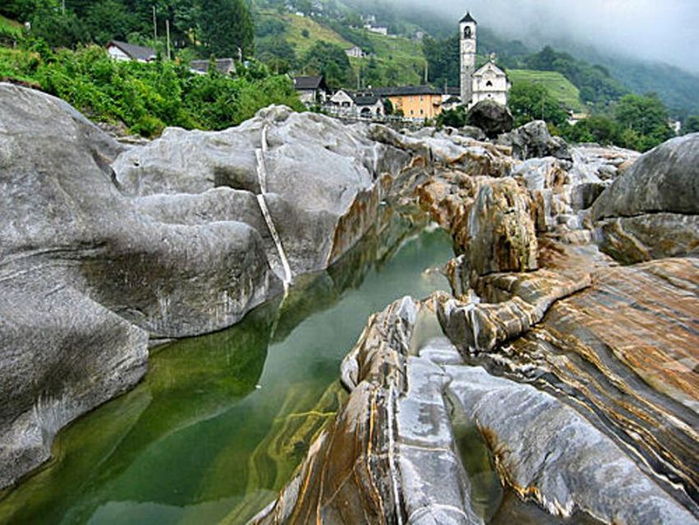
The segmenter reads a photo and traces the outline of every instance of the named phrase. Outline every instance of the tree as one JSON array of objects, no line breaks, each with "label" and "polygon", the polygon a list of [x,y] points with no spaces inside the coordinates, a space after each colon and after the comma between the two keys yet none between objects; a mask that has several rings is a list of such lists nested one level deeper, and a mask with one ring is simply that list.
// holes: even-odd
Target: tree
[{"label": "tree", "polygon": [[311,1],[312,0],[296,0],[295,5],[296,9],[301,12],[305,14],[309,14],[311,13],[313,9],[313,5]]},{"label": "tree", "polygon": [[297,62],[295,50],[285,39],[278,37],[267,38],[258,42],[256,53],[257,58],[276,72],[281,73],[286,73],[295,67]]},{"label": "tree", "polygon": [[695,133],[699,132],[699,115],[689,115],[685,120],[683,125],[682,130],[684,134]]},{"label": "tree", "polygon": [[[646,151],[671,138],[673,133],[668,123],[669,119],[667,111],[661,100],[654,93],[646,96],[636,95],[626,95],[620,100],[615,109],[615,118],[622,130],[629,130],[639,137],[635,149]],[[625,147],[633,147],[628,142]],[[631,137],[631,133],[627,133],[626,137]]]},{"label": "tree", "polygon": [[123,3],[112,0],[103,0],[105,1],[96,2],[89,8],[86,20],[86,25],[96,42],[103,46],[113,39],[125,40],[128,34],[131,33],[136,24],[134,17],[126,9]]},{"label": "tree", "polygon": [[515,119],[515,125],[520,126],[534,120],[544,120],[547,122],[558,126],[566,122],[568,117],[568,113],[548,91],[544,86],[529,82],[521,82],[514,85],[510,92],[509,101],[509,106]]},{"label": "tree", "polygon": [[43,40],[53,48],[61,47],[68,48],[75,48],[78,44],[90,41],[90,36],[85,26],[78,18],[75,14],[69,11],[64,14],[59,10],[48,5],[37,9],[32,20],[32,35]]},{"label": "tree", "polygon": [[254,50],[254,33],[251,15],[245,0],[199,0],[199,22],[201,37],[207,52],[220,58],[227,57],[237,57],[240,51],[245,56],[251,56]]},{"label": "tree", "polygon": [[351,78],[352,70],[349,60],[344,50],[340,47],[334,44],[323,41],[318,41],[309,49],[304,58],[304,64],[309,72],[323,75],[329,87],[335,89],[347,84]]},{"label": "tree", "polygon": [[586,119],[580,121],[573,126],[561,126],[562,133],[567,140],[578,143],[589,142],[595,142],[603,145],[616,144],[621,144],[621,137],[618,124],[612,119],[603,115],[594,115]]},{"label": "tree", "polygon": [[427,36],[423,41],[423,51],[429,65],[429,80],[434,84],[442,86],[445,83],[454,86],[460,85],[460,65],[459,42],[459,34],[444,40],[436,40]]},{"label": "tree", "polygon": [[437,126],[446,126],[456,128],[461,128],[467,125],[468,119],[466,108],[463,106],[459,106],[453,109],[444,111],[437,117]]}]

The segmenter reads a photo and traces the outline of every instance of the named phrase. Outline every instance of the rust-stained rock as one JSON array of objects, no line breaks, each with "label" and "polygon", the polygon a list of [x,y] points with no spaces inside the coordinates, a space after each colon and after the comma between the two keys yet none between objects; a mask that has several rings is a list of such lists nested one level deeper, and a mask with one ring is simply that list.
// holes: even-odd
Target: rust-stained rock
[{"label": "rust-stained rock", "polygon": [[[450,298],[441,301],[440,318],[447,334],[462,349],[469,347],[469,339],[495,341],[488,353],[480,354],[476,362],[518,381],[533,381],[538,387],[570,402],[590,418],[601,417],[607,432],[619,444],[627,448],[640,466],[680,502],[697,512],[699,459],[697,444],[699,440],[699,381],[697,377],[699,338],[699,259],[672,258],[630,267],[604,266],[604,260],[578,254],[578,258],[564,259],[571,275],[588,261],[592,285],[554,303],[538,325],[503,345],[502,335],[509,329],[520,330],[524,316],[511,319],[513,296],[519,300],[523,290],[520,275],[501,276],[479,283],[480,294],[487,299],[504,303],[467,305]],[[528,277],[533,283],[536,278],[536,273]]]},{"label": "rust-stained rock", "polygon": [[458,246],[468,255],[471,272],[479,275],[486,275],[491,273],[512,271],[517,272],[529,271],[537,269],[537,241],[533,218],[533,207],[529,193],[511,179],[505,179],[481,186],[469,214],[468,222],[460,232],[456,232],[457,237],[462,239]]},{"label": "rust-stained rock", "polygon": [[393,304],[384,312],[372,317],[358,344],[343,364],[343,382],[351,391],[350,397],[333,422],[313,444],[297,475],[282,492],[279,498],[255,519],[254,523],[349,523],[482,524],[482,520],[471,508],[469,501],[470,487],[457,452],[452,446],[453,436],[443,393],[447,381],[442,369],[430,360],[410,355],[414,329],[420,313],[424,307],[407,298]]},{"label": "rust-stained rock", "polygon": [[582,275],[575,279],[571,279],[550,271],[542,270],[531,274],[503,274],[491,276],[479,280],[479,289],[483,290],[480,295],[490,302],[464,304],[444,294],[439,295],[437,312],[445,332],[463,352],[489,352],[506,342],[517,338],[530,330],[542,320],[553,303],[589,287],[591,283],[590,275]]}]

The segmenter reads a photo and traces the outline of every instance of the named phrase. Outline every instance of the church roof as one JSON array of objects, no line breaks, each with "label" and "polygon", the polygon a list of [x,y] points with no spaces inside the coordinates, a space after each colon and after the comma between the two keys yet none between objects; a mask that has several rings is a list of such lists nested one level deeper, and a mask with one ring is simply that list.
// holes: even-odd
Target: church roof
[{"label": "church roof", "polygon": [[475,72],[472,76],[482,76],[487,69],[493,69],[497,76],[503,76],[507,77],[507,74],[492,61],[489,61]]},{"label": "church roof", "polygon": [[462,23],[466,22],[466,23],[470,22],[475,23],[477,24],[476,20],[471,16],[470,12],[466,12],[468,13],[462,18],[460,22]]}]

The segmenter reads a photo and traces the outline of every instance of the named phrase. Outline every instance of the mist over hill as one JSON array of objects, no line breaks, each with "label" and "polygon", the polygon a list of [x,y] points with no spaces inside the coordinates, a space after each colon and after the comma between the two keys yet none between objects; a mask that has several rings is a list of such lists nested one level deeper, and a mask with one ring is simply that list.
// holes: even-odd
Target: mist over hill
[{"label": "mist over hill", "polygon": [[656,92],[677,117],[699,110],[699,63],[695,51],[699,45],[699,4],[694,0],[570,0],[563,2],[544,0],[443,0],[426,5],[416,0],[341,0],[343,4],[365,13],[378,14],[379,21],[400,26],[400,22],[418,25],[436,38],[453,37],[458,19],[469,9],[487,33],[487,52],[495,52],[502,57],[512,57],[515,48],[521,56],[528,52],[538,52],[548,44],[575,57],[604,67],[630,90],[637,93]]}]

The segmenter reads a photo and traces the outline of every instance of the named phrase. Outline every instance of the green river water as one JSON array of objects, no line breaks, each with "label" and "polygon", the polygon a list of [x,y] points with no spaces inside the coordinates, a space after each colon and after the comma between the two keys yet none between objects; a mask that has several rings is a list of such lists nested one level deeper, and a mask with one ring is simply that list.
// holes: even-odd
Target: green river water
[{"label": "green river water", "polygon": [[389,240],[384,238],[366,241],[330,271],[300,279],[285,302],[265,305],[250,313],[241,323],[221,333],[177,342],[152,353],[146,378],[135,389],[78,420],[57,437],[52,462],[0,499],[0,523],[63,524],[196,524],[244,522],[275,498],[304,456],[311,441],[345,396],[338,382],[340,362],[357,341],[369,316],[405,294],[423,298],[437,289],[449,289],[445,279],[434,270],[452,258],[451,239],[442,231],[425,231],[407,240],[403,229]]}]

